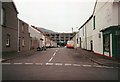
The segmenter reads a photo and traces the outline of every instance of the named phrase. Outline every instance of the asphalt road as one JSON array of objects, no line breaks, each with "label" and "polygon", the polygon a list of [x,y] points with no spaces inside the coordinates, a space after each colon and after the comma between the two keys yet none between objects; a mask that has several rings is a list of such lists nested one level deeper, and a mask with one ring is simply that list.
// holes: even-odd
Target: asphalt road
[{"label": "asphalt road", "polygon": [[17,58],[13,60],[9,60],[9,61],[3,63],[2,66],[2,72],[3,80],[118,80],[118,68],[107,67],[105,66],[101,66],[93,62],[86,58],[81,54],[77,53],[74,49],[60,48],[50,48],[52,49],[47,49],[47,51],[37,52],[36,54],[26,57]]}]

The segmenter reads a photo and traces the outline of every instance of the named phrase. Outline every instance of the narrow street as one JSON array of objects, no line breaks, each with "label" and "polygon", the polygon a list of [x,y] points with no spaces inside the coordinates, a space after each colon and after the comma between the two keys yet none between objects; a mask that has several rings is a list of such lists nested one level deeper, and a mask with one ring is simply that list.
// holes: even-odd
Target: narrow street
[{"label": "narrow street", "polygon": [[3,75],[3,80],[118,80],[118,68],[114,68],[103,66],[101,66],[91,61],[85,57],[83,55],[76,52],[75,49],[70,49],[66,48],[62,47],[64,48],[54,48],[48,49],[45,51],[37,52],[36,54],[26,57],[17,58],[3,63],[2,65],[3,69],[2,73]]}]

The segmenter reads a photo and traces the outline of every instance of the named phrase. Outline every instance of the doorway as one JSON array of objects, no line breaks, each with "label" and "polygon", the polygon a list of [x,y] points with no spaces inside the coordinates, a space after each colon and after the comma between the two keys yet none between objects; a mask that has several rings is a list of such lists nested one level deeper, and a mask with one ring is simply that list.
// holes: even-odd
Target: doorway
[{"label": "doorway", "polygon": [[91,39],[90,43],[91,49],[89,50],[93,51],[93,41]]}]

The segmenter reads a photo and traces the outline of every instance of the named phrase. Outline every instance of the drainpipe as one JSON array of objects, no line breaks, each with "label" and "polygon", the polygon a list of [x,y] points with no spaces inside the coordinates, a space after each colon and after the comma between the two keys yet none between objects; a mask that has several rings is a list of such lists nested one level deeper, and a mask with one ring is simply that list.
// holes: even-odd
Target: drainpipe
[{"label": "drainpipe", "polygon": [[87,50],[87,36],[86,25],[85,26],[85,36],[86,48]]},{"label": "drainpipe", "polygon": [[19,18],[18,20],[18,42],[17,40],[18,44],[18,52],[20,52],[19,47],[20,47],[19,42]]},{"label": "drainpipe", "polygon": [[[0,63],[2,59],[2,31],[1,18],[2,18],[1,15],[2,3],[2,1],[0,0]],[[2,64],[0,67],[0,82],[2,82]]]}]

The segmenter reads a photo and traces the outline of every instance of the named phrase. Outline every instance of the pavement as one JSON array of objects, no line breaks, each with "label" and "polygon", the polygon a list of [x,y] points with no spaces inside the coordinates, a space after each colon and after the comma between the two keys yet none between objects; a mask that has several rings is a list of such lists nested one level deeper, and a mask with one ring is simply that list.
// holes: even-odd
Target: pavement
[{"label": "pavement", "polygon": [[9,53],[5,54],[1,54],[3,55],[7,55],[3,57],[2,58],[1,60],[0,58],[0,62],[6,62],[6,61],[18,58],[28,56],[30,56],[38,52],[35,50],[29,50],[27,51],[17,52],[11,53],[7,54]]},{"label": "pavement", "polygon": [[92,52],[85,50],[84,50],[80,48],[76,48],[75,50],[79,53],[81,54],[92,61],[100,65],[112,67],[120,67],[120,61],[118,61],[118,59],[109,58],[104,56],[98,55],[93,52]]}]

